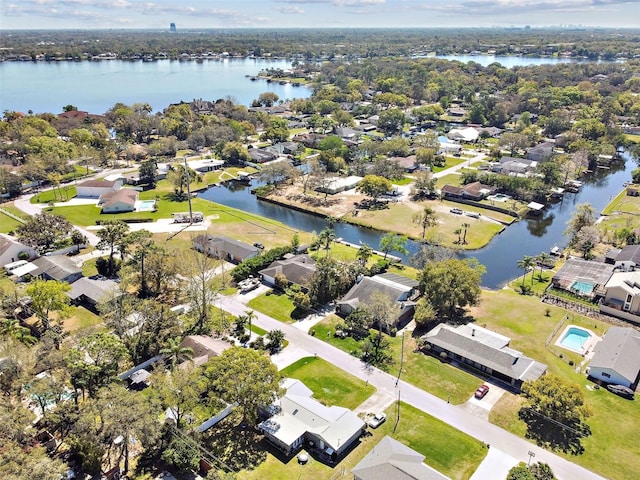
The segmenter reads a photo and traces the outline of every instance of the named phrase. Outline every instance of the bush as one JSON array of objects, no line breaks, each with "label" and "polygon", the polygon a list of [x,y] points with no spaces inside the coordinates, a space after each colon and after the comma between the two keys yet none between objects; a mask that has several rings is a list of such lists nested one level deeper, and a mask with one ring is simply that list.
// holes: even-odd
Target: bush
[{"label": "bush", "polygon": [[30,256],[28,252],[24,251],[23,251],[18,254],[18,259],[21,260],[28,260]]},{"label": "bush", "polygon": [[98,273],[103,276],[110,278],[115,277],[119,270],[120,270],[121,262],[114,258],[113,265],[113,269],[109,263],[109,259],[104,257],[98,257],[95,262]]},{"label": "bush", "polygon": [[286,254],[294,252],[292,246],[284,246],[282,247],[277,247],[269,250],[263,254],[246,260],[237,265],[231,272],[234,281],[238,282],[247,278],[251,275],[257,275],[258,272],[269,265],[274,261],[279,259]]},{"label": "bush", "polygon": [[374,264],[370,267],[370,275],[375,275],[383,273],[387,271],[390,265],[390,261],[385,259],[380,259]]}]

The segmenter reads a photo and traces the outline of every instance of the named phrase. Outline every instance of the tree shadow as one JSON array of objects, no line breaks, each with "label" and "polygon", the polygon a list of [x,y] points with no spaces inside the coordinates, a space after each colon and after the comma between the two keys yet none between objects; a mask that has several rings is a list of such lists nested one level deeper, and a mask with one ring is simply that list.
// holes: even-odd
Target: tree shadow
[{"label": "tree shadow", "polygon": [[591,435],[590,427],[586,424],[581,422],[564,425],[542,416],[534,410],[528,407],[522,407],[518,414],[519,418],[527,424],[526,438],[532,439],[539,446],[573,455],[580,455],[584,453],[585,449],[581,442],[581,437],[586,437]]},{"label": "tree shadow", "polygon": [[207,431],[203,437],[203,443],[211,453],[235,471],[255,468],[267,459],[263,436],[253,428],[243,423],[238,423],[237,415],[232,415]]}]

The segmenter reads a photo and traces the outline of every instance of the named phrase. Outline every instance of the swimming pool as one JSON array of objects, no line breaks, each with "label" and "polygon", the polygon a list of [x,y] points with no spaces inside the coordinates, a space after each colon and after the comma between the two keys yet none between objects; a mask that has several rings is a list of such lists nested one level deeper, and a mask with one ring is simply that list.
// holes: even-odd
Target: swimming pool
[{"label": "swimming pool", "polygon": [[505,194],[499,193],[487,197],[487,199],[494,201],[501,202],[505,202],[510,199],[511,199],[511,196]]},{"label": "swimming pool", "polygon": [[154,200],[145,200],[141,201],[138,207],[138,211],[155,211],[156,209],[156,201]]},{"label": "swimming pool", "polygon": [[583,328],[575,326],[568,326],[565,330],[556,344],[567,349],[578,353],[583,354],[591,342],[588,342],[593,336],[592,332]]},{"label": "swimming pool", "polygon": [[591,295],[594,287],[594,284],[590,282],[582,280],[575,280],[571,286],[571,290],[575,291],[579,294],[584,295]]}]

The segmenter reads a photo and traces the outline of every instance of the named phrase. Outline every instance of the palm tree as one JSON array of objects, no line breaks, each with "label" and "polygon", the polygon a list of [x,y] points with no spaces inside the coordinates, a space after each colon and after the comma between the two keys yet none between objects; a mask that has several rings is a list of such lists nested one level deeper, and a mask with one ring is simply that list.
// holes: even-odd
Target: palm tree
[{"label": "palm tree", "polygon": [[329,227],[325,227],[318,235],[318,241],[320,245],[324,245],[326,251],[326,255],[329,256],[329,251],[331,244],[336,238],[334,230]]},{"label": "palm tree", "polygon": [[534,257],[526,255],[522,258],[523,259],[518,260],[517,265],[518,268],[522,268],[524,272],[523,277],[522,285],[524,286],[524,284],[526,277],[527,271],[535,265],[535,261]]},{"label": "palm tree", "polygon": [[413,218],[414,222],[420,224],[422,228],[422,238],[424,239],[426,235],[427,228],[433,226],[437,224],[437,219],[436,215],[435,210],[428,206],[425,206],[423,210],[415,214]]},{"label": "palm tree", "polygon": [[18,319],[12,319],[8,318],[3,320],[2,325],[0,329],[0,334],[10,336],[16,340],[26,345],[30,346],[36,343],[37,339],[32,335],[30,329],[21,325]]},{"label": "palm tree", "polygon": [[249,335],[251,335],[251,331],[252,323],[253,320],[257,319],[257,316],[253,310],[249,309],[250,310],[245,310],[245,317],[248,322],[249,330]]},{"label": "palm tree", "polygon": [[545,252],[541,252],[537,257],[537,262],[539,263],[540,271],[540,280],[542,280],[542,275],[543,269],[552,258],[553,257],[549,254]]},{"label": "palm tree", "polygon": [[181,340],[178,336],[174,338],[169,338],[168,341],[167,346],[160,350],[160,354],[162,354],[169,358],[171,363],[171,370],[174,370],[177,365],[179,360],[183,358],[190,360],[192,359],[194,353],[192,347],[181,347]]},{"label": "palm tree", "polygon": [[454,229],[454,234],[458,236],[457,244],[461,244],[462,243],[461,236],[462,230],[463,229],[459,228],[455,230]]},{"label": "palm tree", "polygon": [[462,243],[464,244],[468,244],[467,243],[466,239],[468,227],[469,229],[471,225],[468,223],[463,223],[462,226],[464,230]]},{"label": "palm tree", "polygon": [[268,347],[272,354],[280,351],[282,347],[285,340],[285,336],[284,331],[277,329],[270,331],[267,335],[269,342]]}]

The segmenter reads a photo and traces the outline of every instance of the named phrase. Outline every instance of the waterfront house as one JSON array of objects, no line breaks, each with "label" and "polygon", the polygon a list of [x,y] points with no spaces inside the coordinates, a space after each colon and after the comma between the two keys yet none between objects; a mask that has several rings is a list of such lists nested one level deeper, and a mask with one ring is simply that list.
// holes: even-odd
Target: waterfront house
[{"label": "waterfront house", "polygon": [[99,199],[97,205],[102,208],[101,213],[119,213],[132,212],[135,210],[135,206],[138,199],[138,192],[130,188],[125,188],[118,190],[102,194]]},{"label": "waterfront house", "polygon": [[610,315],[637,323],[640,323],[640,271],[620,271],[612,274],[604,286],[606,293],[603,300],[600,303],[600,311],[605,314]]},{"label": "waterfront house", "polygon": [[221,169],[224,164],[224,160],[212,159],[200,159],[198,160],[193,160],[187,162],[188,167],[192,170],[199,173],[205,173]]},{"label": "waterfront house", "polygon": [[4,266],[22,259],[26,260],[30,260],[38,256],[38,255],[35,249],[20,242],[16,239],[8,235],[0,234],[0,266]]},{"label": "waterfront house", "polygon": [[418,289],[419,283],[415,280],[392,273],[385,273],[369,277],[362,277],[337,304],[337,311],[340,315],[347,316],[355,310],[370,303],[375,294],[381,294],[388,298],[394,307],[392,322],[394,326],[403,325],[412,318],[419,293]]},{"label": "waterfront house", "polygon": [[259,249],[255,246],[233,239],[226,237],[221,237],[205,234],[197,236],[193,240],[193,248],[198,251],[214,257],[234,263],[239,263],[247,259],[252,258],[258,255]]},{"label": "waterfront house", "polygon": [[82,270],[70,259],[63,255],[53,255],[49,256],[42,256],[32,261],[32,264],[36,265],[37,269],[30,274],[35,277],[40,277],[45,280],[54,280],[66,282],[71,284],[82,277]]},{"label": "waterfront house", "polygon": [[451,130],[446,134],[447,138],[455,142],[476,142],[479,136],[479,132],[476,128],[470,127],[464,128],[457,128]]},{"label": "waterfront house", "polygon": [[533,174],[537,167],[537,162],[533,160],[504,156],[498,161],[500,162],[491,169],[505,175],[520,176],[529,176]]},{"label": "waterfront house", "polygon": [[480,201],[492,194],[496,191],[495,187],[483,184],[479,182],[475,182],[461,186],[445,185],[441,190],[442,195],[446,198],[460,198],[475,201]]},{"label": "waterfront house", "polygon": [[82,198],[100,198],[100,196],[106,193],[112,193],[118,191],[122,186],[122,180],[87,180],[76,185],[76,196]]},{"label": "waterfront house", "polygon": [[449,478],[424,463],[425,456],[408,447],[389,436],[385,436],[351,471],[354,476],[354,480],[449,480]]},{"label": "waterfront house", "polygon": [[354,189],[363,178],[363,177],[352,175],[353,176],[341,177],[338,176],[327,178],[323,185],[316,187],[314,190],[321,193],[327,193],[332,195],[349,190]]},{"label": "waterfront house", "polygon": [[555,143],[551,142],[542,142],[527,150],[527,159],[537,162],[544,162],[550,160],[554,152]]},{"label": "waterfront house", "polygon": [[285,394],[271,405],[265,409],[269,417],[258,425],[259,429],[263,431],[265,438],[289,456],[307,444],[307,448],[313,449],[334,460],[340,457],[351,448],[354,442],[358,440],[366,428],[364,421],[347,408],[336,406],[326,406],[312,397],[313,392],[300,380],[290,379],[285,379],[282,386],[286,390]]},{"label": "waterfront house", "polygon": [[266,284],[272,287],[276,287],[276,276],[284,276],[290,284],[294,284],[302,286],[306,286],[311,277],[316,271],[315,261],[308,254],[299,254],[297,255],[287,254],[284,259],[274,261],[267,267],[259,271],[260,278]]},{"label": "waterfront house", "polygon": [[594,349],[594,354],[590,363],[588,373],[589,377],[611,384],[617,384],[636,389],[640,375],[640,332],[632,328],[611,326],[607,331],[601,341],[597,343]]},{"label": "waterfront house", "polygon": [[561,268],[553,275],[551,285],[555,288],[567,291],[580,296],[589,298],[593,298],[597,296],[604,296],[605,292],[605,286],[611,277],[614,271],[614,266],[606,263],[576,258],[569,258]]},{"label": "waterfront house", "polygon": [[547,366],[526,356],[520,352],[509,347],[510,339],[493,331],[471,324],[455,326],[444,324],[440,324],[422,337],[426,349],[436,355],[444,354],[449,359],[464,367],[495,379],[506,384],[518,392],[525,381],[535,381],[546,372]]},{"label": "waterfront house", "polygon": [[628,271],[632,271],[636,269],[636,267],[640,265],[640,245],[625,245],[619,252],[615,257],[614,264],[619,270],[627,272]]}]

